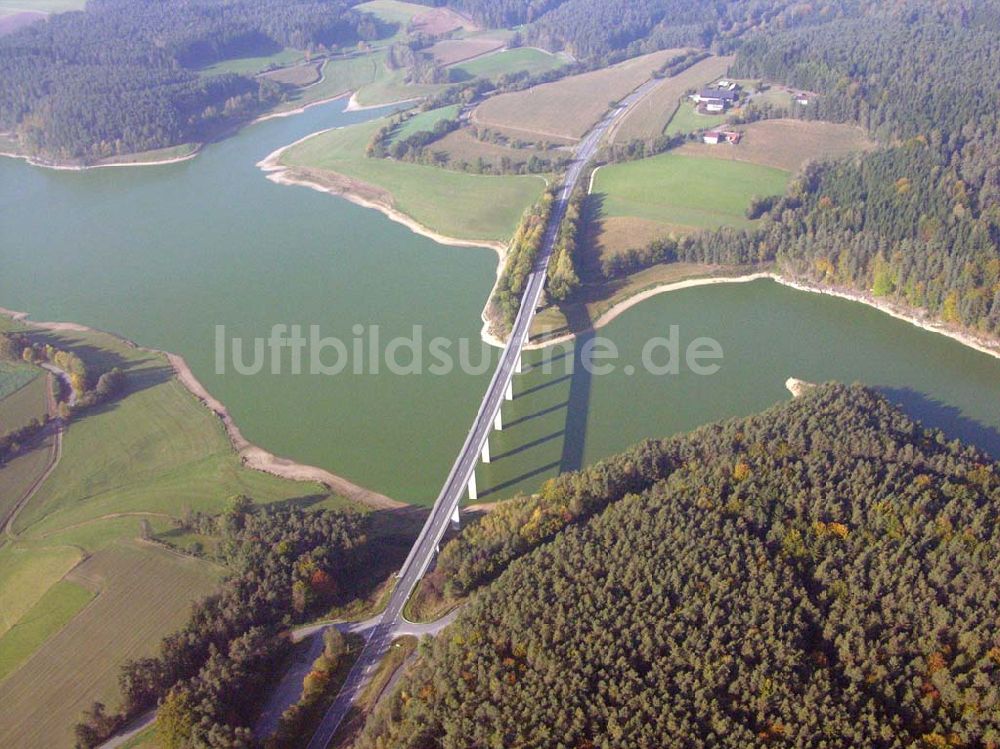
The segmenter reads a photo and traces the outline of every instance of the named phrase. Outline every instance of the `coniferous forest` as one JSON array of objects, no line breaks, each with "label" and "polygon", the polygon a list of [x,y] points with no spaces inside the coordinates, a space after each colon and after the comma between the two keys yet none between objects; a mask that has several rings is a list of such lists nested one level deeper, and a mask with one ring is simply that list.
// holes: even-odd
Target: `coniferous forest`
[{"label": "coniferous forest", "polygon": [[358,747],[384,748],[557,747],[994,747],[1000,739],[1000,631],[996,619],[1000,582],[1000,472],[984,455],[917,425],[875,393],[859,386],[826,385],[757,416],[705,427],[687,436],[645,443],[625,454],[554,481],[534,500],[514,500],[451,542],[441,563],[470,565],[501,548],[512,563],[470,602],[454,626],[423,649],[424,657],[370,721]]},{"label": "coniferous forest", "polygon": [[274,52],[285,46],[301,49],[334,47],[374,37],[380,32],[372,16],[351,11],[344,0],[302,0],[290,3],[273,0],[197,0],[180,4],[141,0],[91,0],[83,12],[62,13],[0,38],[0,131],[15,132],[28,152],[43,158],[86,161],[200,140],[227,123],[241,121],[280,100],[282,87],[273,81],[232,74],[202,76],[195,68],[229,57]]}]

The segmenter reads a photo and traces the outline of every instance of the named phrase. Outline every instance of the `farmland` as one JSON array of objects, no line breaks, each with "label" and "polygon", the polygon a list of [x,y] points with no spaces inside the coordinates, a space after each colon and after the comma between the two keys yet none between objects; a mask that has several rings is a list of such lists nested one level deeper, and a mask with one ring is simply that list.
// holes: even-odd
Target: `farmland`
[{"label": "farmland", "polygon": [[628,60],[608,68],[573,76],[518,92],[503,94],[487,100],[474,110],[472,118],[475,123],[513,134],[517,137],[570,142],[582,137],[607,110],[612,102],[620,99],[646,81],[666,61],[677,54],[677,50],[666,50]]},{"label": "farmland", "polygon": [[438,122],[457,118],[459,110],[458,105],[451,105],[420,113],[406,120],[396,131],[393,135],[393,141],[404,139],[418,132],[432,130]]},{"label": "farmland", "polygon": [[681,103],[667,125],[665,133],[669,135],[697,132],[719,126],[725,123],[729,118],[729,114],[702,114],[698,112],[694,104],[688,100]]},{"label": "farmland", "polygon": [[[40,370],[32,365],[15,362],[0,362],[0,403],[10,395],[26,385],[40,375]],[[0,411],[0,421],[4,412]]]},{"label": "farmland", "polygon": [[205,76],[217,75],[225,73],[232,73],[242,75],[254,75],[275,68],[290,66],[302,60],[304,55],[302,51],[289,48],[285,48],[268,55],[242,57],[226,59],[199,69],[199,73]]},{"label": "farmland", "polygon": [[82,586],[67,580],[59,580],[52,585],[24,615],[21,620],[0,637],[0,680],[13,671],[50,637],[61,629],[94,597],[92,592]]},{"label": "farmland", "polygon": [[[348,504],[317,485],[291,482],[243,468],[217,418],[182,387],[161,355],[132,348],[114,337],[96,332],[32,331],[33,339],[77,352],[95,373],[117,365],[127,372],[127,393],[108,406],[94,408],[74,418],[65,434],[62,460],[13,522],[12,533],[0,550],[0,687],[0,746],[69,746],[71,726],[81,709],[97,698],[115,705],[117,670],[123,660],[151,652],[158,640],[186,618],[189,602],[212,590],[221,572],[214,566],[140,540],[139,520],[147,520],[153,533],[169,532],[183,511],[219,512],[233,494],[244,493],[263,503],[307,497],[323,506]],[[12,460],[0,470],[0,498],[17,497],[48,460],[48,443]],[[0,329],[18,327],[5,320]]]},{"label": "farmland", "polygon": [[371,122],[319,134],[296,145],[282,154],[280,161],[283,166],[304,171],[299,174],[339,192],[349,192],[370,201],[393,207],[434,231],[462,240],[504,241],[512,235],[523,211],[539,197],[545,182],[536,176],[490,176],[467,174],[429,166],[365,157],[365,147],[383,120]]},{"label": "farmland", "polygon": [[619,143],[631,140],[652,138],[663,134],[668,124],[680,105],[682,99],[689,89],[695,89],[716,79],[725,74],[733,58],[713,56],[698,62],[675,76],[668,78],[633,108],[614,133],[614,141]]},{"label": "farmland", "polygon": [[466,39],[447,39],[435,43],[428,51],[437,63],[444,66],[448,66],[475,58],[498,50],[504,46],[504,40],[491,37],[475,37]]},{"label": "farmland", "polygon": [[115,704],[118,670],[123,657],[153,653],[162,635],[180,625],[187,617],[190,602],[210,592],[217,583],[219,570],[208,563],[132,542],[120,542],[98,552],[74,570],[70,579],[95,591],[98,595],[39,649],[16,671],[0,684],[0,726],[4,726],[0,743],[6,746],[70,747],[74,719],[96,698]]},{"label": "farmland", "polygon": [[464,163],[472,165],[482,162],[494,168],[499,168],[505,158],[515,165],[528,162],[533,155],[542,158],[555,156],[554,152],[531,148],[521,148],[479,140],[465,127],[448,134],[443,138],[435,142],[431,147],[433,151],[447,153],[449,164],[457,167]]},{"label": "farmland", "polygon": [[291,110],[313,102],[331,98],[348,93],[375,82],[381,76],[386,74],[384,63],[385,59],[385,51],[380,51],[341,58],[328,59],[321,68],[321,80],[305,88],[300,88],[290,95],[288,99],[276,108],[278,112]]},{"label": "farmland", "polygon": [[738,147],[712,146],[702,143],[686,143],[675,152],[680,154],[734,161],[748,162],[790,171],[798,171],[807,161],[838,158],[854,153],[870,150],[876,146],[860,128],[850,125],[804,120],[776,119],[756,122],[737,128],[745,133]]},{"label": "farmland", "polygon": [[680,231],[727,226],[745,226],[749,223],[744,214],[752,196],[782,194],[789,178],[788,172],[773,167],[670,153],[646,159],[604,167],[596,173],[593,192],[602,195],[604,215],[636,218],[659,222]]},{"label": "farmland", "polygon": [[317,62],[306,62],[264,73],[263,77],[286,85],[302,87],[312,85],[320,79],[323,63]]},{"label": "farmland", "polygon": [[531,75],[535,75],[559,68],[567,63],[562,57],[538,49],[521,47],[507,50],[454,65],[450,68],[453,81],[471,80],[478,77],[494,79],[502,75],[523,72]]}]

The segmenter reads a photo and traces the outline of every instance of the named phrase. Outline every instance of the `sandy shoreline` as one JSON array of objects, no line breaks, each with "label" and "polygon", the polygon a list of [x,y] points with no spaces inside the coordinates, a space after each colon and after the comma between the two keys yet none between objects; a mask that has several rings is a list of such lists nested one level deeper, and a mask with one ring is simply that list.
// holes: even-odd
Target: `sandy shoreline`
[{"label": "sandy shoreline", "polygon": [[358,91],[354,91],[351,95],[347,106],[344,111],[351,112],[365,111],[384,108],[418,101],[424,98],[423,96],[413,97],[397,101],[370,105],[362,105],[358,102],[357,97]]},{"label": "sandy shoreline", "polygon": [[106,168],[156,166],[178,163],[193,159],[201,153],[204,144],[199,143],[191,153],[173,158],[148,161],[141,161],[114,163],[100,163],[84,165],[55,164],[36,160],[25,154],[0,151],[0,157],[4,157],[24,160],[32,166],[59,171],[83,171]]},{"label": "sandy shoreline", "polygon": [[267,174],[267,178],[276,183],[284,185],[298,185],[343,198],[357,205],[379,211],[392,220],[405,226],[415,233],[424,236],[444,245],[466,247],[483,247],[496,251],[502,258],[507,248],[503,243],[484,240],[467,240],[446,236],[427,227],[406,214],[386,203],[362,197],[349,191],[338,190],[311,179],[295,168],[282,165],[279,160],[283,152],[313,137],[337,128],[329,128],[309,135],[274,151],[256,165]]},{"label": "sandy shoreline", "polygon": [[93,332],[112,336],[126,345],[137,350],[164,356],[170,364],[179,382],[196,398],[220,419],[232,447],[246,467],[255,470],[296,481],[320,483],[338,494],[376,509],[394,509],[411,506],[365,488],[327,470],[279,457],[248,441],[244,436],[224,404],[210,394],[201,382],[195,376],[182,356],[150,347],[141,346],[130,340],[114,333],[70,322],[38,322],[29,320],[29,314],[0,307],[0,314],[38,329],[56,332]]},{"label": "sandy shoreline", "polygon": [[485,240],[465,240],[443,235],[419,223],[413,218],[384,202],[367,199],[348,190],[340,190],[313,180],[295,168],[282,165],[280,159],[283,152],[311,138],[337,128],[329,128],[306,136],[276,150],[259,162],[257,166],[267,174],[267,178],[278,184],[303,186],[321,192],[340,197],[359,206],[379,211],[389,219],[405,226],[418,235],[424,236],[444,245],[464,247],[481,247],[494,250],[498,256],[495,280],[481,313],[481,339],[489,345],[503,349],[504,343],[491,332],[488,314],[489,305],[500,279],[508,247],[505,243]]},{"label": "sandy shoreline", "polygon": [[277,119],[300,114],[313,107],[329,103],[343,98],[351,93],[350,91],[345,91],[338,94],[311,102],[305,104],[295,109],[284,111],[273,112],[259,116],[246,125],[248,126],[273,119]]},{"label": "sandy shoreline", "polygon": [[[835,297],[864,304],[924,330],[946,336],[968,347],[1000,360],[1000,342],[993,342],[959,330],[953,329],[890,303],[878,300],[866,294],[849,290],[815,285],[788,279],[770,271],[762,271],[739,276],[720,276],[697,278],[662,284],[633,295],[615,305],[601,315],[591,326],[594,331],[608,324],[629,309],[656,295],[689,288],[720,284],[745,283],[765,279],[774,281],[784,286],[801,291]],[[567,342],[575,338],[577,334],[570,333],[552,339],[527,345],[525,350],[536,350]]]},{"label": "sandy shoreline", "polygon": [[[762,279],[768,279],[796,290],[832,296],[866,305],[924,330],[946,336],[964,345],[996,358],[1000,358],[1000,343],[949,327],[898,305],[876,299],[869,294],[852,290],[821,286],[785,278],[774,272],[762,271],[734,277],[719,276],[691,279],[655,286],[621,301],[602,314],[592,325],[592,329],[597,330],[611,322],[628,309],[656,295],[687,288],[724,283],[744,283]],[[306,136],[271,153],[256,165],[268,174],[268,178],[279,184],[305,186],[324,193],[336,195],[356,204],[379,211],[392,220],[405,226],[414,232],[442,244],[456,246],[489,247],[498,253],[496,279],[481,314],[482,324],[481,339],[489,345],[503,348],[504,342],[492,333],[487,316],[489,304],[501,275],[507,248],[503,243],[495,242],[462,240],[446,236],[432,230],[386,203],[367,199],[348,190],[335,189],[311,179],[294,168],[284,166],[279,162],[283,152],[308,139],[335,128],[330,128]],[[575,338],[576,333],[569,333],[545,341],[527,344],[524,350],[536,350],[567,342]],[[591,175],[591,183],[596,175],[596,168]]]}]

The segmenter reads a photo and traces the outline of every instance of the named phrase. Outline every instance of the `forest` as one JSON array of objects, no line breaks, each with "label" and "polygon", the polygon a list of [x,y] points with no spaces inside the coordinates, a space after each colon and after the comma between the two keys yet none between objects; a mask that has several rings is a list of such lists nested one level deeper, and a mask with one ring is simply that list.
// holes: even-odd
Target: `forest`
[{"label": "forest", "polygon": [[188,530],[220,538],[216,559],[230,571],[219,592],[195,604],[186,627],[162,640],[159,656],[126,662],[119,677],[122,704],[118,712],[109,713],[103,704],[95,703],[76,727],[77,746],[86,749],[97,746],[128,720],[158,704],[158,739],[163,749],[187,749],[194,746],[230,749],[252,745],[251,727],[267,688],[273,683],[289,644],[279,633],[343,597],[349,598],[365,564],[365,518],[356,514],[332,511],[307,511],[292,507],[255,507],[251,498],[236,496],[222,516],[195,515],[184,522]]},{"label": "forest", "polygon": [[121,0],[91,0],[83,12],[62,13],[0,38],[0,130],[15,133],[26,152],[42,159],[87,162],[205,139],[229,123],[239,122],[278,102],[283,94],[279,83],[230,74],[202,77],[195,68],[223,59],[244,54],[268,54],[286,46],[323,51],[383,34],[373,16],[352,11],[347,0],[297,0],[291,3],[275,0],[195,0],[183,3]]},{"label": "forest", "polygon": [[527,24],[522,36],[527,43],[551,49],[565,49],[581,60],[610,62],[659,49],[688,46],[705,47],[721,44],[763,24],[771,28],[786,28],[809,24],[840,15],[859,13],[858,0],[824,0],[807,5],[783,0],[729,0],[725,2],[692,2],[688,0],[456,0],[447,4],[469,13],[477,22],[492,28]]},{"label": "forest", "polygon": [[604,277],[619,276],[657,262],[685,261],[741,264],[777,262],[780,272],[794,279],[857,289],[928,313],[947,323],[992,336],[1000,335],[1000,137],[996,114],[1000,109],[1000,89],[974,72],[1000,68],[1000,19],[988,3],[933,5],[917,1],[906,5],[907,13],[870,20],[841,19],[819,27],[752,36],[739,47],[732,76],[772,80],[820,93],[808,107],[796,107],[793,116],[859,124],[881,140],[885,147],[876,153],[844,161],[812,164],[796,179],[783,199],[756,201],[747,217],[765,216],[760,226],[748,231],[720,230],[674,240],[662,239],[607,260]]},{"label": "forest", "polygon": [[[465,560],[482,559],[500,546],[512,550],[492,583],[477,592],[449,631],[421,648],[422,658],[367,724],[359,749],[507,747],[829,747],[992,747],[1000,740],[1000,636],[995,615],[1000,594],[1000,471],[984,454],[916,424],[871,389],[830,383],[756,416],[710,425],[685,436],[645,443],[621,456],[549,483],[539,500],[513,500],[487,532],[474,526],[463,532]],[[526,517],[519,508],[536,501]]]}]

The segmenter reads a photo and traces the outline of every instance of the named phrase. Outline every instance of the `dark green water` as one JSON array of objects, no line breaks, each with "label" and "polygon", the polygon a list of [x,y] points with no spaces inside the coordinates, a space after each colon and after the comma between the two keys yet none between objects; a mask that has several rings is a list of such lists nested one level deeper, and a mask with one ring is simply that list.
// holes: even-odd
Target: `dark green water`
[{"label": "dark green water", "polygon": [[[274,323],[321,326],[322,333],[351,342],[353,325],[378,325],[383,342],[423,325],[425,337],[478,338],[480,309],[494,277],[495,255],[487,250],[444,247],[415,235],[377,213],[307,189],[278,186],[267,180],[254,164],[272,150],[319,129],[358,121],[372,114],[345,114],[337,101],[293,117],[264,122],[209,148],[195,160],[168,166],[69,173],[36,169],[16,160],[0,159],[0,306],[29,311],[37,319],[73,320],[113,331],[142,343],[181,353],[210,391],[228,405],[247,437],[279,455],[322,466],[401,499],[427,503],[436,495],[485,389],[488,375],[339,375],[331,377],[290,374],[286,359],[283,375],[215,375],[215,325],[225,325],[230,336],[266,336]],[[629,311],[600,333],[615,341],[622,353],[616,374],[590,377],[529,371],[517,381],[518,399],[505,407],[509,426],[493,440],[494,462],[479,469],[481,496],[492,499],[534,488],[546,477],[623,448],[641,437],[682,431],[714,419],[750,413],[785,398],[784,378],[859,380],[877,386],[919,416],[1000,455],[1000,362],[859,305],[760,283],[706,287],[659,296]],[[679,325],[683,344],[698,336],[715,336],[725,351],[720,372],[713,376],[653,376],[642,372],[638,354],[648,337],[666,334],[671,324]],[[639,372],[630,376],[622,370],[630,362]]]}]

